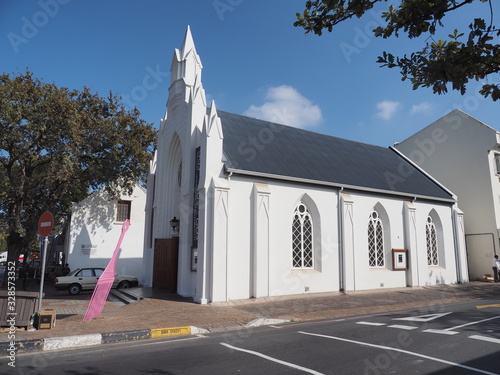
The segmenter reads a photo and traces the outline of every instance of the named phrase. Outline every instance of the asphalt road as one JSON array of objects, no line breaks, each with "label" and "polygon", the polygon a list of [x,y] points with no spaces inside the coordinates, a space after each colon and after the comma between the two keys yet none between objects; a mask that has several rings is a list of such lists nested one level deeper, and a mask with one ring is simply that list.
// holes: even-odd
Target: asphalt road
[{"label": "asphalt road", "polygon": [[0,374],[66,374],[81,375],[104,374],[297,374],[301,373],[318,374],[410,374],[431,375],[500,374],[500,304],[495,300],[484,300],[450,305],[441,305],[395,313],[360,316],[343,320],[289,323],[284,325],[238,330],[199,336],[188,336],[175,339],[139,341],[76,349],[18,355],[15,361],[16,368],[8,367],[8,359],[0,358]]}]

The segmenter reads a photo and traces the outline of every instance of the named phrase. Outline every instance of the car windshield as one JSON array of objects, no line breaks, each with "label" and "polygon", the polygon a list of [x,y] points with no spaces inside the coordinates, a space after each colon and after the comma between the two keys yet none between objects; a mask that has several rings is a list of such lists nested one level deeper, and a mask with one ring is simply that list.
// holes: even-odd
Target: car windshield
[{"label": "car windshield", "polygon": [[81,269],[78,268],[72,271],[67,275],[65,276],[72,276]]}]

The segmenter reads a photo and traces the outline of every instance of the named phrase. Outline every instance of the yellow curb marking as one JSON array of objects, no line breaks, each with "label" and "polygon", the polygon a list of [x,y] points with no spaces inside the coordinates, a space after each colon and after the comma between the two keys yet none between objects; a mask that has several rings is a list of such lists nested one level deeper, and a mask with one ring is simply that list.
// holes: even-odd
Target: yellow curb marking
[{"label": "yellow curb marking", "polygon": [[484,305],[476,306],[476,308],[480,309],[490,307],[500,307],[500,304],[493,304],[489,305]]},{"label": "yellow curb marking", "polygon": [[191,333],[191,329],[189,325],[185,327],[177,327],[165,328],[151,329],[151,337],[154,338],[173,336],[184,335],[188,335]]}]

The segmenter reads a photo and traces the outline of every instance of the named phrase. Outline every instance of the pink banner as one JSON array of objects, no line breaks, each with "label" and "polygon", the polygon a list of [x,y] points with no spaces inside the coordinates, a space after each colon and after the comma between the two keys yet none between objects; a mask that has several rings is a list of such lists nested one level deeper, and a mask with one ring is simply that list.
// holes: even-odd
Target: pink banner
[{"label": "pink banner", "polygon": [[83,319],[84,322],[91,319],[99,317],[106,301],[115,278],[115,270],[116,262],[119,256],[121,244],[125,235],[125,234],[130,226],[130,221],[127,219],[123,224],[121,234],[117,245],[110,261],[98,281]]}]

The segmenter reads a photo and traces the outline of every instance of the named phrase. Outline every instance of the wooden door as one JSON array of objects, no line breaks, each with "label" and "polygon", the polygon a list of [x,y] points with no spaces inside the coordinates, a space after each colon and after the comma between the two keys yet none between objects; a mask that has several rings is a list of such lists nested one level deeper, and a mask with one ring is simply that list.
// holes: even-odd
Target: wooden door
[{"label": "wooden door", "polygon": [[154,258],[153,273],[153,287],[158,288],[166,289],[173,293],[177,293],[177,280],[178,258],[178,236],[170,239],[156,239],[155,242]]}]

